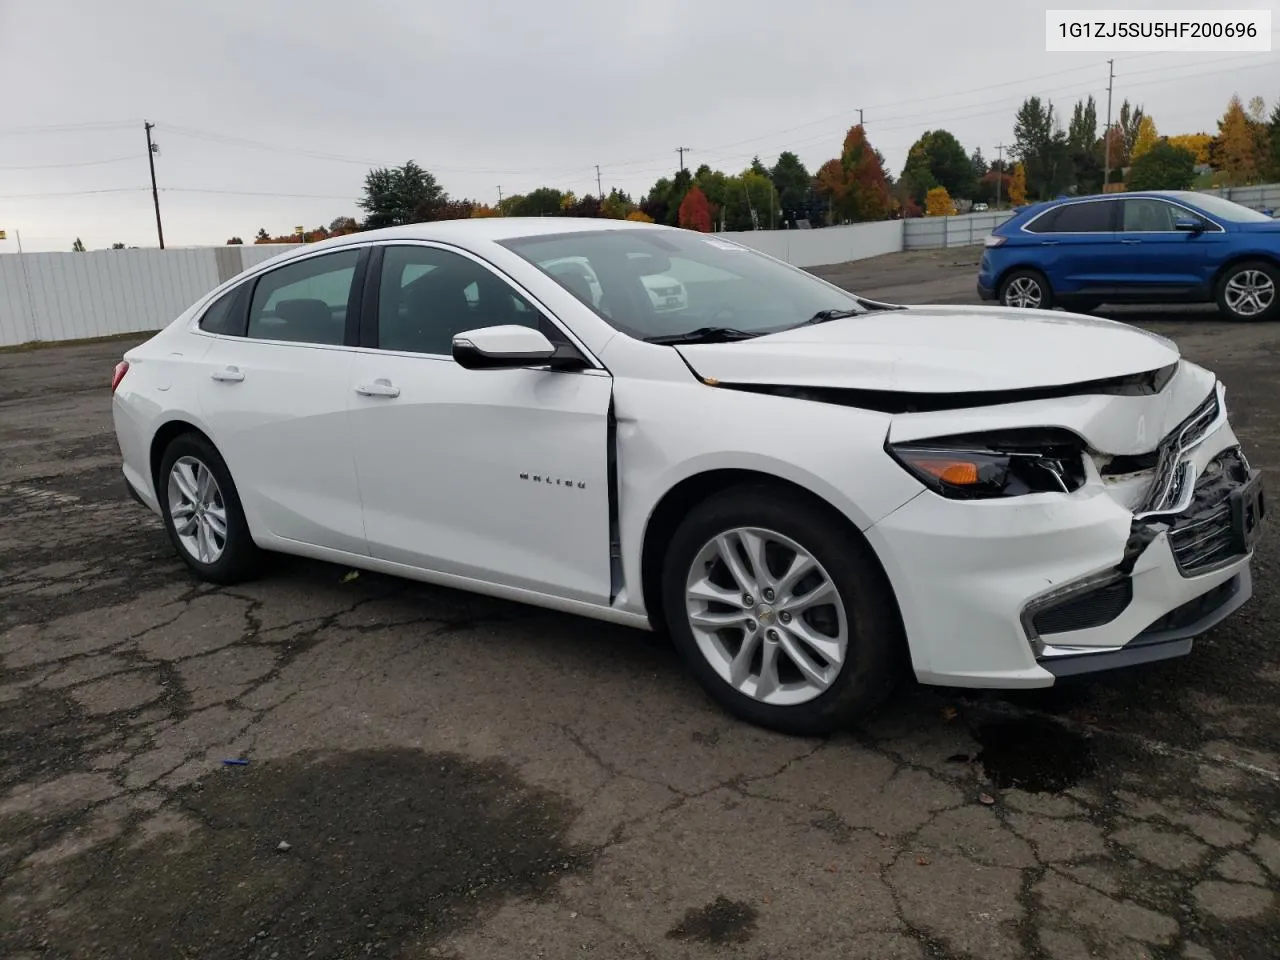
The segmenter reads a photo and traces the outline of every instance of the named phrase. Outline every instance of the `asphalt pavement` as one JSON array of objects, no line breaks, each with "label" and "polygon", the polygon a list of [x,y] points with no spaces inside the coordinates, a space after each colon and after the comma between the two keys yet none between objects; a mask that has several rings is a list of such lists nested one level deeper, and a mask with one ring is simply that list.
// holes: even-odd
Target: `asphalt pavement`
[{"label": "asphalt pavement", "polygon": [[[1180,661],[1016,696],[904,686],[881,713],[859,729],[816,741],[774,735],[732,720],[707,701],[664,641],[635,631],[334,566],[279,557],[260,581],[227,590],[195,583],[174,556],[157,519],[125,497],[109,412],[109,374],[128,341],[0,353],[0,955],[9,958],[421,958],[978,958],[1270,960],[1280,955],[1280,667],[1276,530],[1258,548],[1253,601]],[[1265,470],[1280,464],[1280,326],[1228,324],[1204,309],[1114,314],[1167,335],[1225,380],[1234,423],[1251,459]],[[903,302],[973,302],[974,249],[902,254],[819,271],[861,294]]]}]

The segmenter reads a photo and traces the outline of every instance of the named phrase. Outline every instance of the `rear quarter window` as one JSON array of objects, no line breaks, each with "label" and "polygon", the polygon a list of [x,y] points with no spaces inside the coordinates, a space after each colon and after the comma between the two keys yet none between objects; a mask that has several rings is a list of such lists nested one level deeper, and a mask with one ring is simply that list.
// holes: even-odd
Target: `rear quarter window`
[{"label": "rear quarter window", "polygon": [[232,336],[245,336],[246,316],[243,297],[244,287],[241,285],[223,294],[209,306],[199,320],[199,329],[212,334]]}]

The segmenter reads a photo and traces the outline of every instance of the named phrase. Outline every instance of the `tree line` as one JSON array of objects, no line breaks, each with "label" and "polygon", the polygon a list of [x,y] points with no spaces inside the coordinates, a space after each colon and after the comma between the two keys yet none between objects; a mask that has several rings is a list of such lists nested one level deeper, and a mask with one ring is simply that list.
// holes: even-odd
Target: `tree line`
[{"label": "tree line", "polygon": [[340,216],[324,226],[274,236],[260,228],[254,243],[299,243],[394,225],[463,218],[501,216],[564,216],[642,220],[702,231],[772,229],[808,224],[813,227],[905,217],[952,215],[977,203],[1019,205],[1064,194],[1090,194],[1108,190],[1188,189],[1197,183],[1232,186],[1280,181],[1280,100],[1267,112],[1263,98],[1254,96],[1247,105],[1233,95],[1213,133],[1162,135],[1144,106],[1122,102],[1116,122],[1100,134],[1097,107],[1093,96],[1076,102],[1066,125],[1052,101],[1028,97],[1015,114],[1014,139],[1005,156],[989,162],[979,147],[970,152],[946,129],[926,130],[909,149],[902,171],[895,178],[859,123],[848,129],[838,154],[810,172],[793,151],[783,151],[770,168],[757,157],[741,173],[725,173],[706,165],[677,171],[656,181],[645,195],[636,199],[615,188],[605,195],[578,195],[547,186],[504,198],[495,205],[450,197],[434,175],[413,161],[368,171],[358,205],[364,216]]}]

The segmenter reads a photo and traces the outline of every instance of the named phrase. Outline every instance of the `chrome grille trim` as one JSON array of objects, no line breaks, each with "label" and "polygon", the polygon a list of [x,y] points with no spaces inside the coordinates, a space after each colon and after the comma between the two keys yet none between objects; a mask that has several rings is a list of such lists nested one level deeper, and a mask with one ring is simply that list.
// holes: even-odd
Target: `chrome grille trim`
[{"label": "chrome grille trim", "polygon": [[1179,513],[1186,509],[1194,492],[1196,478],[1193,465],[1183,462],[1183,457],[1226,421],[1225,386],[1219,382],[1207,398],[1184,421],[1162,440],[1158,448],[1158,459],[1152,484],[1135,513],[1135,519],[1142,520]]}]

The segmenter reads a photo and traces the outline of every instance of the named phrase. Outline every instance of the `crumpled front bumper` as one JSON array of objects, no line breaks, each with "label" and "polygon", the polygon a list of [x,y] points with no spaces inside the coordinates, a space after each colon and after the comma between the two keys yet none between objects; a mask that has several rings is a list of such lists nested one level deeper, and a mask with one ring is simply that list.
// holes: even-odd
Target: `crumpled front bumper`
[{"label": "crumpled front bumper", "polygon": [[915,672],[921,682],[964,687],[1018,688],[1051,686],[1060,678],[1189,654],[1192,639],[1239,609],[1252,595],[1251,558],[1266,506],[1259,474],[1248,464],[1225,417],[1225,408],[1208,433],[1177,457],[1195,489],[1169,488],[1164,512],[1131,510],[1110,494],[1100,476],[1072,496],[1038,495],[990,501],[953,501],[926,491],[866,531],[893,585],[906,630]]}]

